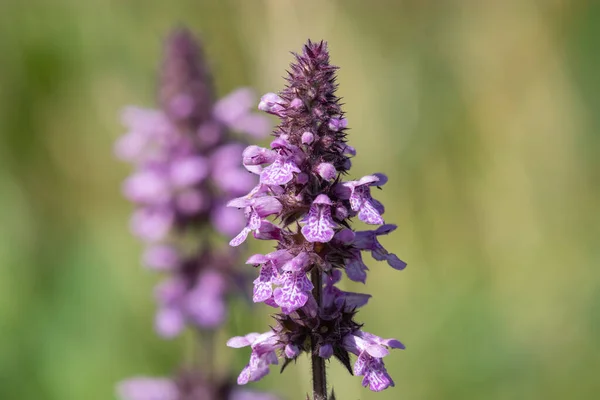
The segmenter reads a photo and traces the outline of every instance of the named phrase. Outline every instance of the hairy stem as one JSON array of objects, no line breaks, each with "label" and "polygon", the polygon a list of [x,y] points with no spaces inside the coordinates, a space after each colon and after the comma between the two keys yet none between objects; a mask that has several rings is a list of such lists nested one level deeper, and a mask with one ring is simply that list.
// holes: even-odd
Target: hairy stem
[{"label": "hairy stem", "polygon": [[[327,400],[327,392],[326,373],[325,360],[318,355],[317,344],[314,337],[311,340],[311,357],[312,367],[313,389],[313,400]],[[322,304],[322,273],[315,265],[311,272],[311,280],[314,287],[312,292],[318,306],[318,310],[320,311]]]}]

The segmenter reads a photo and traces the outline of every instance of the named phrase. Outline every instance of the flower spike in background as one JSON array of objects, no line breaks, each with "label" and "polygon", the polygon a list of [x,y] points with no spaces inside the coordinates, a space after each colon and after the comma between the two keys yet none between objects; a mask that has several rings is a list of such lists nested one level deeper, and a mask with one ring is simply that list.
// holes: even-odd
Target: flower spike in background
[{"label": "flower spike in background", "polygon": [[[239,251],[217,243],[210,238],[218,233],[232,238],[244,225],[243,213],[225,206],[228,201],[245,193],[256,184],[256,180],[240,163],[245,143],[231,135],[230,131],[245,132],[256,138],[266,135],[271,127],[268,118],[250,111],[255,100],[252,92],[247,88],[238,89],[215,104],[211,84],[198,42],[186,29],[178,29],[166,41],[159,95],[161,108],[157,110],[129,107],[122,117],[130,131],[117,141],[115,151],[118,157],[134,165],[135,171],[124,183],[123,192],[137,207],[131,220],[131,230],[147,245],[141,260],[146,267],[166,273],[169,277],[156,288],[155,296],[159,304],[155,322],[157,332],[166,339],[178,336],[186,326],[198,331],[204,357],[194,362],[202,368],[186,366],[172,378],[134,378],[121,383],[117,392],[123,400],[171,400],[194,399],[219,400],[275,400],[273,395],[240,389],[232,386],[227,375],[216,370],[213,362],[214,334],[226,320],[229,296],[243,290],[245,275],[235,267],[239,259]],[[267,207],[251,203],[259,216]]]}]

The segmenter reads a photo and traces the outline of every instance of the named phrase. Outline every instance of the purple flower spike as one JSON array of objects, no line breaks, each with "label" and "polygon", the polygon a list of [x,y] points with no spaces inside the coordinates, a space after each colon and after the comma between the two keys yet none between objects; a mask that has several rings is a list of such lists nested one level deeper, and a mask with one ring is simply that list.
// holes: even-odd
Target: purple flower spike
[{"label": "purple flower spike", "polygon": [[[158,305],[155,317],[155,331],[165,339],[175,338],[188,327],[200,332],[202,337],[214,336],[227,319],[229,297],[247,283],[247,275],[236,269],[239,252],[228,247],[224,252],[214,240],[217,232],[234,238],[231,243],[239,246],[252,231],[256,237],[281,238],[281,230],[264,218],[282,213],[283,204],[270,194],[281,193],[266,185],[257,185],[258,177],[247,172],[261,173],[263,164],[270,164],[283,157],[289,163],[299,160],[289,148],[261,149],[233,136],[231,131],[245,133],[255,137],[264,137],[271,129],[269,117],[253,111],[254,95],[248,88],[238,89],[222,100],[215,101],[212,87],[199,44],[187,30],[179,29],[167,39],[159,89],[160,110],[153,110],[130,107],[124,111],[122,119],[129,131],[115,144],[115,156],[132,164],[134,171],[122,186],[125,197],[134,203],[135,209],[130,222],[132,233],[147,244],[141,260],[148,268],[168,274],[168,278],[156,287],[155,295]],[[181,368],[171,379],[157,378],[135,378],[119,385],[118,394],[122,400],[173,400],[192,399],[277,400],[274,396],[258,392],[235,389],[229,377],[204,369],[212,367],[208,348],[197,364],[203,368]],[[270,335],[253,334],[231,343],[249,345],[259,338],[266,342],[254,348],[251,364],[240,378],[240,383],[258,379],[268,373],[269,364],[277,363],[275,344],[271,350],[264,350]],[[278,268],[294,256],[275,252],[266,256],[262,266],[263,275],[255,281],[255,299],[267,301],[274,299],[270,282],[278,277]],[[283,106],[275,99],[268,105],[273,113]],[[225,207],[230,201],[243,210]]]},{"label": "purple flower spike", "polygon": [[321,194],[315,199],[305,220],[306,224],[301,231],[307,241],[325,243],[329,242],[333,237],[335,233],[334,229],[336,226],[331,216],[331,205],[333,204],[327,195]]},{"label": "purple flower spike", "polygon": [[[259,109],[278,116],[280,121],[273,133],[275,137],[268,149],[250,145],[243,153],[243,165],[251,172],[260,175],[260,184],[247,195],[231,201],[230,206],[245,209],[249,223],[230,244],[236,245],[244,241],[251,231],[256,239],[277,241],[275,253],[251,256],[248,263],[260,268],[259,276],[254,280],[253,300],[279,309],[271,332],[261,340],[253,338],[250,362],[240,375],[238,382],[243,384],[266,375],[275,350],[285,359],[284,367],[304,352],[311,354],[315,373],[314,398],[326,397],[323,359],[336,357],[348,370],[352,370],[349,353],[357,355],[354,373],[363,376],[363,384],[376,392],[394,385],[381,360],[394,348],[404,348],[396,339],[383,339],[362,331],[362,325],[354,320],[358,309],[367,304],[372,295],[343,291],[337,285],[345,273],[349,280],[366,283],[368,269],[363,261],[361,251],[369,250],[375,259],[384,259],[398,270],[406,265],[380,245],[376,236],[390,233],[396,226],[383,224],[384,205],[371,196],[370,186],[380,186],[388,182],[384,174],[369,175],[355,181],[343,181],[352,166],[350,159],[357,151],[347,143],[348,123],[336,93],[336,67],[329,63],[329,55],[326,43],[309,41],[290,67],[285,88],[279,93],[268,93],[261,98]],[[355,216],[363,222],[381,226],[375,231],[356,232],[351,228]],[[236,338],[236,342],[247,344],[250,340]]]}]

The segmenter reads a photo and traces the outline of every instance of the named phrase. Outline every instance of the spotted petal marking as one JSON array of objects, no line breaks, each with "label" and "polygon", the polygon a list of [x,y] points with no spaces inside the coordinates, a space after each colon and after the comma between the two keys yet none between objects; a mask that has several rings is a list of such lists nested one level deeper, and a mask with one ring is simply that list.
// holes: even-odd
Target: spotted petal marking
[{"label": "spotted petal marking", "polygon": [[382,360],[379,358],[374,357],[370,355],[365,351],[360,354],[355,363],[354,370],[355,375],[360,376],[364,376],[362,383],[364,387],[368,386],[370,390],[377,392],[381,391],[391,386],[393,387],[394,383],[387,371]]},{"label": "spotted petal marking", "polygon": [[269,166],[263,169],[260,176],[260,182],[269,185],[282,185],[286,184],[294,178],[293,172],[299,173],[300,170],[291,159],[284,159],[284,157],[280,156]]},{"label": "spotted petal marking", "polygon": [[304,273],[297,274],[289,272],[285,272],[283,275],[281,280],[282,286],[274,290],[274,300],[282,309],[283,313],[290,313],[305,305],[308,300],[309,294],[313,287],[313,285]]},{"label": "spotted petal marking", "polygon": [[335,233],[333,228],[336,226],[331,216],[331,209],[329,205],[325,204],[313,204],[310,209],[306,219],[307,223],[301,230],[302,233],[308,242],[328,243],[333,237]]},{"label": "spotted petal marking", "polygon": [[274,275],[274,271],[271,262],[266,262],[261,268],[260,273],[258,278],[253,281],[254,284],[253,299],[254,302],[262,302],[270,298],[273,292],[272,287],[272,280]]},{"label": "spotted petal marking", "polygon": [[370,194],[370,188],[365,185],[358,186],[353,189],[349,200],[352,210],[357,211],[359,220],[369,224],[383,224],[384,221],[376,207]]},{"label": "spotted petal marking", "polygon": [[254,210],[250,208],[248,215],[248,220],[246,225],[239,234],[230,241],[229,244],[234,247],[241,245],[246,239],[249,233],[260,228],[261,222],[261,218]]}]

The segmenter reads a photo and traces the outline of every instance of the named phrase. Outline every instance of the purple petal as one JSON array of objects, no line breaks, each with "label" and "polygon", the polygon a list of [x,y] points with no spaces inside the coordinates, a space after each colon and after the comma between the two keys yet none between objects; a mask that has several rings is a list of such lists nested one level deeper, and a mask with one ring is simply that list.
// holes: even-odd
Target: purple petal
[{"label": "purple petal", "polygon": [[298,347],[298,346],[291,344],[287,344],[285,347],[284,352],[286,357],[290,359],[292,359],[299,355],[300,354],[300,350]]},{"label": "purple petal", "polygon": [[240,245],[246,240],[249,233],[253,230],[248,228],[249,227],[244,227],[240,233],[229,242],[229,246],[236,247]]},{"label": "purple petal", "polygon": [[164,204],[170,199],[171,193],[168,183],[164,175],[157,171],[149,170],[145,170],[137,173],[128,178],[124,183],[123,187],[123,191],[126,198],[136,203],[153,204]]},{"label": "purple petal", "polygon": [[331,210],[330,206],[313,203],[306,218],[305,217],[306,225],[300,230],[308,242],[328,243],[333,237],[335,233],[334,228],[336,225],[331,217]]},{"label": "purple petal", "polygon": [[296,257],[287,250],[283,249],[280,250],[277,250],[268,254],[267,255],[268,259],[272,261],[274,266],[278,268],[282,266],[293,258]]},{"label": "purple petal", "polygon": [[387,182],[387,177],[384,176],[386,175],[380,174],[374,174],[372,175],[368,175],[361,178],[357,181],[355,181],[355,186],[371,185],[379,182],[380,178],[380,176],[384,177]]},{"label": "purple petal", "polygon": [[222,125],[218,121],[210,119],[212,120],[204,122],[198,129],[197,132],[197,137],[200,143],[205,147],[209,147],[217,144],[224,134],[224,130]]},{"label": "purple petal", "polygon": [[220,122],[227,124],[231,124],[241,117],[245,115],[255,102],[255,94],[250,88],[239,88],[226,96],[220,100],[214,105],[213,114]]},{"label": "purple petal", "polygon": [[261,220],[259,216],[254,212],[250,211],[248,216],[248,220],[247,224],[238,235],[229,242],[230,246],[236,247],[243,243],[246,239],[249,233],[254,230],[259,228],[261,224]]},{"label": "purple petal", "polygon": [[122,382],[118,385],[117,390],[118,397],[122,400],[177,400],[179,397],[179,391],[176,384],[171,379],[161,378],[135,377]]},{"label": "purple petal", "polygon": [[210,199],[208,195],[204,192],[200,190],[190,189],[191,190],[186,190],[177,194],[175,201],[176,205],[178,211],[185,215],[194,215],[202,211],[205,211],[210,205]]},{"label": "purple petal", "polygon": [[347,120],[344,118],[331,118],[328,123],[329,130],[330,129],[334,131],[338,131],[347,127]]},{"label": "purple petal", "polygon": [[303,144],[311,144],[314,140],[314,136],[312,132],[307,131],[302,134],[301,140]]},{"label": "purple petal", "polygon": [[217,204],[212,208],[210,216],[211,222],[218,232],[228,237],[231,237],[235,235],[244,227],[245,222],[243,213],[240,210],[227,207],[221,204]]},{"label": "purple petal", "polygon": [[371,185],[376,186],[381,186],[385,185],[388,181],[388,177],[385,174],[381,173],[376,173],[372,175],[376,177],[379,179],[375,182],[372,182]]},{"label": "purple petal", "polygon": [[271,215],[280,213],[282,209],[282,205],[275,197],[269,196],[264,196],[253,199],[252,206],[257,213],[261,217],[266,217]]},{"label": "purple petal", "polygon": [[184,329],[185,321],[184,317],[180,309],[177,308],[165,307],[158,310],[155,319],[155,327],[159,335],[165,338],[173,338],[179,334]]},{"label": "purple petal", "polygon": [[336,233],[334,237],[337,241],[342,242],[340,243],[348,244],[352,243],[355,239],[355,232],[348,228],[344,228]]},{"label": "purple petal", "polygon": [[361,252],[354,252],[354,256],[346,260],[345,270],[348,277],[351,281],[366,283],[366,272],[368,269],[362,260]]},{"label": "purple petal", "polygon": [[283,271],[298,272],[306,272],[305,270],[308,265],[310,265],[311,261],[309,254],[306,252],[300,252],[297,256],[285,263],[282,267]]},{"label": "purple petal", "polygon": [[258,139],[261,139],[267,136],[271,129],[272,124],[268,117],[254,113],[249,113],[242,116],[228,125],[233,129],[233,130],[249,134],[251,136]]},{"label": "purple petal", "polygon": [[343,297],[345,306],[348,311],[359,308],[367,304],[369,299],[373,296],[367,294],[350,292],[345,292]]},{"label": "purple petal", "polygon": [[292,312],[303,306],[307,302],[310,292],[313,288],[313,285],[304,273],[297,274],[286,272],[283,277],[283,286],[274,290],[274,300],[283,310],[284,306],[288,311]]},{"label": "purple petal", "polygon": [[260,226],[254,233],[254,238],[261,240],[279,240],[281,237],[281,232],[280,228],[276,225],[266,220],[262,220]]},{"label": "purple petal", "polygon": [[277,158],[277,154],[275,151],[257,146],[253,145],[249,146],[243,151],[242,156],[243,166],[251,166],[260,165],[268,163],[272,163]]},{"label": "purple petal", "polygon": [[385,224],[379,227],[375,230],[375,234],[378,236],[382,235],[386,235],[396,230],[397,229],[397,225],[391,224]]},{"label": "purple petal", "polygon": [[381,391],[391,386],[394,387],[394,382],[387,372],[381,359],[372,357],[366,353],[362,353],[357,360],[354,367],[356,375],[364,375],[362,383],[364,387],[368,386],[370,390],[377,392]]},{"label": "purple petal", "polygon": [[144,252],[143,256],[143,264],[150,268],[157,270],[170,270],[178,266],[180,261],[179,253],[173,246],[165,245],[156,245],[147,248]]},{"label": "purple petal", "polygon": [[368,354],[374,357],[378,358],[382,358],[388,355],[390,353],[389,352],[385,347],[378,344],[370,344],[365,350]]},{"label": "purple petal", "polygon": [[155,242],[164,238],[170,230],[174,221],[174,216],[172,211],[167,209],[152,209],[144,208],[136,211],[133,215],[130,222],[132,232],[143,240],[150,242]]},{"label": "purple petal", "polygon": [[274,93],[268,93],[263,95],[258,106],[258,109],[265,112],[273,114],[278,115],[284,110],[284,106],[285,102],[281,97]]},{"label": "purple petal", "polygon": [[228,400],[281,400],[273,394],[269,393],[254,391],[247,390],[233,389],[229,395]]},{"label": "purple petal", "polygon": [[254,254],[247,259],[246,264],[260,265],[265,263],[269,261],[271,259],[265,255],[259,254]]},{"label": "purple petal", "polygon": [[291,181],[294,177],[293,172],[297,173],[301,171],[292,160],[285,160],[281,157],[279,157],[269,166],[263,169],[260,176],[260,182],[267,185],[283,185]]},{"label": "purple petal", "polygon": [[209,171],[208,162],[205,158],[197,156],[193,156],[174,160],[170,168],[170,178],[173,185],[180,188],[197,184],[207,177]]},{"label": "purple petal", "polygon": [[149,140],[148,136],[142,132],[131,132],[120,137],[117,141],[114,147],[114,152],[117,157],[123,161],[134,162],[143,155],[145,149],[148,144]]},{"label": "purple petal", "polygon": [[405,346],[401,342],[396,339],[391,338],[389,339],[385,339],[371,333],[360,330],[354,334],[368,342],[383,345],[392,348],[405,349]]},{"label": "purple petal", "polygon": [[362,204],[358,213],[358,219],[368,224],[377,225],[385,223],[379,212],[374,206],[370,200],[365,200]]},{"label": "purple petal", "polygon": [[337,172],[333,164],[329,163],[321,163],[316,167],[316,171],[319,176],[325,180],[330,180],[335,178],[337,174]]},{"label": "purple petal", "polygon": [[272,281],[274,274],[273,268],[270,263],[266,263],[261,267],[259,277],[253,281],[254,285],[253,296],[253,302],[262,302],[270,298],[273,294],[272,285]]},{"label": "purple petal", "polygon": [[388,265],[397,270],[402,270],[406,267],[407,263],[403,261],[398,258],[395,254],[391,253],[386,257]]},{"label": "purple petal", "polygon": [[329,358],[333,355],[334,350],[331,344],[325,344],[319,347],[319,356],[322,358],[328,359]]},{"label": "purple petal", "polygon": [[323,194],[321,194],[317,196],[313,202],[314,205],[329,205],[329,206],[333,205],[332,201],[330,199],[327,195]]},{"label": "purple petal", "polygon": [[245,347],[251,345],[256,339],[261,334],[253,332],[248,334],[244,336],[239,336],[233,337],[228,340],[226,344],[228,347],[237,348]]},{"label": "purple petal", "polygon": [[224,323],[227,315],[227,306],[225,303],[223,296],[208,292],[201,287],[199,287],[191,291],[186,298],[186,309],[189,315],[195,324],[202,328],[209,329],[213,329],[218,327]]}]

